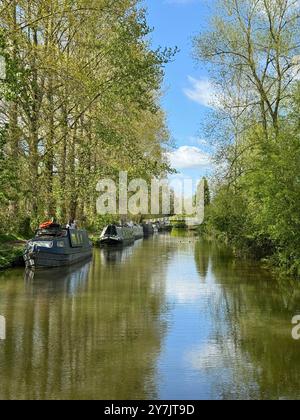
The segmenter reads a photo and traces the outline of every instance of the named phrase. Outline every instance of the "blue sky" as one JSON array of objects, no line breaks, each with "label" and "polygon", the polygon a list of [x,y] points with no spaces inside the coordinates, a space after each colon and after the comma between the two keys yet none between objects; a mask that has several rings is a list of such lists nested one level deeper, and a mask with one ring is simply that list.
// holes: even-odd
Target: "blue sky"
[{"label": "blue sky", "polygon": [[169,128],[177,148],[171,156],[172,163],[181,174],[191,177],[196,180],[205,175],[209,175],[208,156],[210,149],[201,133],[201,126],[209,114],[210,109],[209,105],[212,93],[209,77],[205,68],[196,64],[192,56],[192,44],[193,36],[206,29],[209,23],[211,11],[209,4],[206,0],[144,0],[148,11],[148,21],[150,26],[154,28],[152,35],[152,44],[154,48],[161,46],[173,47],[177,46],[180,50],[174,61],[167,66],[162,103],[167,115]]}]

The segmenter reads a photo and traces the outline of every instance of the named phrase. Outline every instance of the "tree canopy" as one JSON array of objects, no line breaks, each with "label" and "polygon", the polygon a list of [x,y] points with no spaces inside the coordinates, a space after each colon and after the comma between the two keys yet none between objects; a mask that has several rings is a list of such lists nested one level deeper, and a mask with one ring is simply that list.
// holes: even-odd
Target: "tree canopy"
[{"label": "tree canopy", "polygon": [[115,177],[120,170],[128,170],[131,176],[157,177],[169,170],[164,151],[169,141],[169,134],[165,122],[165,116],[159,105],[164,68],[176,51],[169,49],[153,50],[149,42],[151,30],[146,22],[146,11],[142,8],[139,0],[35,0],[29,1],[5,0],[0,2],[0,54],[6,60],[6,78],[0,82],[0,183],[0,206],[2,217],[0,229],[9,226],[15,230],[28,218],[33,226],[42,219],[53,216],[63,221],[75,217],[90,226],[96,224],[96,184],[101,177]]},{"label": "tree canopy", "polygon": [[209,65],[218,95],[215,102],[215,108],[210,127],[210,134],[214,137],[217,148],[215,159],[219,165],[214,184],[213,199],[209,211],[209,220],[208,225],[215,234],[221,235],[234,244],[239,252],[250,251],[259,257],[270,258],[286,270],[296,275],[300,275],[300,180],[299,176],[300,142],[299,134],[300,18],[299,2],[295,0],[221,0],[212,22],[211,30],[198,36],[195,40],[195,53],[198,60]]}]

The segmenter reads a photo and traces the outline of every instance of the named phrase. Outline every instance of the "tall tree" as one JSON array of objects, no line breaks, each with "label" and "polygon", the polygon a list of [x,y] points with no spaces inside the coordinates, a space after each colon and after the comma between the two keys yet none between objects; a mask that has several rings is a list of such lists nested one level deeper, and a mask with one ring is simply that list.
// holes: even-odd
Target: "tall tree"
[{"label": "tall tree", "polygon": [[[2,0],[0,4],[0,20],[6,43],[10,93],[7,88],[1,104],[0,117],[5,135],[5,143],[2,147],[2,161],[13,160],[19,179],[15,197],[10,199],[11,218],[17,222],[23,217],[30,217],[34,226],[39,220],[55,215],[64,222],[68,217],[79,218],[89,226],[95,223],[96,184],[101,176],[117,177],[119,170],[128,170],[132,175],[159,176],[169,170],[163,152],[169,140],[164,115],[160,108],[158,99],[165,66],[174,54],[171,50],[152,50],[147,40],[150,30],[146,21],[146,13],[138,0],[31,0]],[[5,212],[9,204],[3,203],[0,208]]]},{"label": "tall tree", "polygon": [[213,123],[212,132],[218,140],[216,158],[221,170],[214,184],[215,190],[209,212],[210,223],[208,225],[217,235],[221,234],[231,241],[239,252],[246,249],[254,253],[259,257],[272,257],[274,262],[300,276],[299,230],[300,218],[296,209],[299,204],[299,178],[297,174],[300,154],[299,145],[299,124],[296,120],[298,102],[300,62],[299,2],[295,0],[222,0],[212,23],[212,28],[208,33],[202,34],[194,41],[198,60],[206,62],[212,67],[217,94],[215,105],[218,122],[218,131]]}]

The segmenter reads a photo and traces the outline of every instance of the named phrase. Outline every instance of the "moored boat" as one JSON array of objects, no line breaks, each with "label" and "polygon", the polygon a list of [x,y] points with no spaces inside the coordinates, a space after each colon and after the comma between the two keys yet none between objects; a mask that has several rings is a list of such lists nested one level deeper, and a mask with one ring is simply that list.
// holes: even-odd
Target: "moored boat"
[{"label": "moored boat", "polygon": [[148,237],[154,234],[154,228],[152,223],[143,223],[143,229],[145,238],[146,237]]},{"label": "moored boat", "polygon": [[144,237],[144,233],[143,226],[138,224],[134,224],[133,227],[133,231],[135,240],[138,240],[143,238]]},{"label": "moored boat", "polygon": [[135,240],[134,231],[133,227],[113,225],[108,225],[103,231],[100,237],[100,245],[105,246],[125,246],[133,244]]},{"label": "moored boat", "polygon": [[157,223],[158,231],[159,232],[171,232],[173,227],[172,226],[169,222],[163,221],[165,222],[159,222]]},{"label": "moored boat", "polygon": [[36,233],[34,238],[27,242],[24,254],[24,260],[27,268],[35,269],[36,268],[45,268],[66,267],[89,259],[92,255],[92,245],[85,230],[70,229],[64,228],[57,224],[42,225]]}]

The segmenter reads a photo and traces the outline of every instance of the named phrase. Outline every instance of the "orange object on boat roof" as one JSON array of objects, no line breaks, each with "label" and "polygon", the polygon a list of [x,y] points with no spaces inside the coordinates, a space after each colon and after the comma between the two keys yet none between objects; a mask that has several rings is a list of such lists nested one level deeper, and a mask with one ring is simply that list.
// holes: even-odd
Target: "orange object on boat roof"
[{"label": "orange object on boat roof", "polygon": [[42,229],[46,229],[50,227],[54,224],[52,221],[47,221],[49,222],[45,222],[40,225],[41,230]]}]

